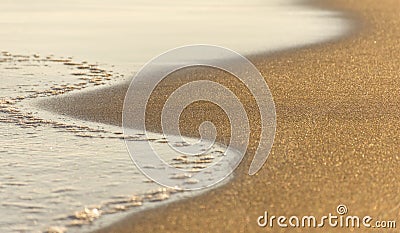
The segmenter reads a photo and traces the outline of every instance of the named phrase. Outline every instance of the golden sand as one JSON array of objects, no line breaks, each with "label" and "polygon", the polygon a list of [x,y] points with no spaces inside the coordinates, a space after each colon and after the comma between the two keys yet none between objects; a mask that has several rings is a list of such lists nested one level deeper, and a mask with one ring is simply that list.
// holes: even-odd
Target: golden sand
[{"label": "golden sand", "polygon": [[[320,45],[287,51],[268,57],[261,55],[251,58],[266,79],[274,97],[277,113],[277,130],[274,146],[266,164],[255,176],[248,176],[247,171],[257,144],[259,117],[252,100],[238,83],[232,83],[223,78],[221,82],[234,90],[244,103],[251,121],[253,132],[246,158],[236,171],[234,180],[223,187],[194,198],[167,205],[131,216],[98,232],[271,232],[296,231],[344,232],[344,228],[301,229],[259,228],[256,219],[266,211],[274,215],[297,216],[309,215],[320,216],[335,212],[338,204],[345,204],[349,210],[349,214],[363,216],[367,215],[384,220],[396,220],[400,224],[400,74],[400,2],[396,0],[375,1],[371,0],[360,1],[330,0],[322,4],[316,1],[308,4],[342,10],[358,24],[358,30],[345,38]],[[121,109],[127,83],[83,95],[61,98],[47,104],[61,111],[81,118],[115,124],[121,121]],[[187,108],[183,115],[182,130],[186,135],[195,135],[199,121],[210,118],[220,126],[218,139],[223,142],[229,134],[226,119],[215,117],[221,115],[220,109],[210,104],[199,103]],[[153,131],[160,131],[159,112],[166,96],[179,85],[187,81],[183,74],[176,74],[176,78],[165,80],[150,103],[148,123]],[[195,79],[197,71],[193,71],[190,80]],[[354,231],[367,232],[365,227]],[[194,119],[190,115],[203,116]]]}]

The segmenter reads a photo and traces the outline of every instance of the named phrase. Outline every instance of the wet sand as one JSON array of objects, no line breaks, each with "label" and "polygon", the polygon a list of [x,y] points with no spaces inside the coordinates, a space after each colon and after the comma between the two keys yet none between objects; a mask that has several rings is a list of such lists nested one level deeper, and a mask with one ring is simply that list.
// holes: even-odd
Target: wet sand
[{"label": "wet sand", "polygon": [[[400,213],[400,136],[400,67],[399,63],[400,45],[400,4],[398,0],[371,1],[357,1],[330,0],[323,3],[314,1],[306,3],[316,6],[337,9],[345,12],[359,24],[354,33],[339,40],[314,46],[290,50],[267,56],[261,54],[250,58],[265,77],[275,100],[277,115],[277,128],[274,146],[266,164],[255,176],[248,176],[247,171],[256,148],[259,132],[259,116],[253,100],[239,83],[229,81],[225,74],[214,72],[219,82],[231,88],[243,102],[248,113],[252,130],[251,141],[245,159],[236,171],[234,180],[221,188],[209,192],[203,195],[132,215],[98,232],[280,232],[288,231],[303,232],[323,231],[342,232],[349,229],[327,227],[319,229],[301,228],[259,228],[256,219],[266,211],[273,215],[297,216],[310,215],[319,216],[336,213],[336,207],[340,204],[345,204],[349,210],[349,214],[362,216],[369,215],[375,219],[399,221]],[[62,97],[44,102],[45,108],[85,119],[120,125],[123,99],[127,88],[126,83],[96,91]],[[223,117],[220,109],[207,103],[198,103],[186,109],[182,117],[182,133],[195,137],[199,123],[206,118],[219,125],[218,140],[225,142],[229,134],[227,119]],[[203,70],[191,70],[184,74],[178,72],[165,80],[156,91],[148,106],[148,125],[151,130],[160,132],[160,110],[168,94],[183,83],[201,78]],[[354,231],[367,232],[365,227]]]}]

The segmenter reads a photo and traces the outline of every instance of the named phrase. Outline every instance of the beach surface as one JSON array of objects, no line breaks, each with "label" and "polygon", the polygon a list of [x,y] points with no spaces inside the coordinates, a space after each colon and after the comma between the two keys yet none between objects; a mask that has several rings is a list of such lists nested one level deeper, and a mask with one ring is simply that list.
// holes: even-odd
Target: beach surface
[{"label": "beach surface", "polygon": [[[275,141],[267,162],[255,176],[249,176],[247,172],[258,143],[260,118],[254,101],[240,82],[233,82],[225,73],[214,71],[208,77],[230,88],[245,105],[252,130],[250,145],[244,159],[236,171],[233,181],[221,187],[196,197],[137,213],[97,232],[304,232],[324,231],[341,232],[349,229],[325,227],[321,228],[281,228],[277,226],[261,228],[257,224],[257,218],[266,211],[272,215],[296,216],[313,215],[318,217],[331,213],[336,214],[336,207],[340,204],[346,205],[350,215],[371,216],[375,219],[388,220],[398,220],[400,216],[400,110],[400,67],[399,63],[400,45],[400,4],[398,0],[371,1],[357,1],[330,0],[325,2],[309,1],[313,6],[343,11],[359,25],[353,33],[341,39],[323,44],[289,50],[266,56],[262,54],[249,57],[265,78],[274,98],[277,114],[277,127]],[[129,82],[90,92],[64,96],[44,101],[43,107],[59,113],[67,114],[82,119],[117,125],[121,124],[122,105]],[[171,92],[184,83],[203,78],[205,70],[195,69],[173,74],[162,82],[152,96],[147,109],[149,130],[161,133],[160,118],[162,106]],[[218,127],[218,141],[225,142],[229,134],[229,125],[221,110],[214,105],[200,102],[189,106],[181,117],[181,131],[188,136],[197,136],[198,125],[205,119],[213,121]],[[363,232],[378,230],[361,228],[353,230]],[[396,229],[388,229],[383,232],[396,232]]]}]

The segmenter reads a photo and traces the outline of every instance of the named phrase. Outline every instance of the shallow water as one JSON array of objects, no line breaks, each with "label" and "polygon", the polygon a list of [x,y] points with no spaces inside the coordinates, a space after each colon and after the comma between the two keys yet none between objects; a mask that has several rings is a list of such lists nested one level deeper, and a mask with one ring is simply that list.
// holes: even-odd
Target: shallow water
[{"label": "shallow water", "polygon": [[131,68],[135,65],[141,65],[153,57],[172,48],[189,44],[213,44],[226,47],[242,53],[276,50],[319,42],[337,36],[350,29],[341,13],[318,9],[313,9],[297,4],[302,1],[272,0],[261,1],[257,0],[189,1],[181,0],[163,1],[159,0],[153,1],[133,0],[74,1],[64,0],[59,1],[43,0],[32,1],[28,0],[5,0],[0,2],[0,40],[2,49],[28,54],[33,53],[65,55],[71,55],[78,59],[83,59],[117,65],[123,63]]},{"label": "shallow water", "polygon": [[[0,142],[2,146],[0,157],[0,197],[2,201],[0,207],[0,231],[29,232],[40,232],[50,228],[62,231],[65,227],[83,230],[93,229],[107,223],[128,210],[133,211],[152,206],[159,202],[171,201],[194,194],[165,188],[150,181],[135,168],[125,147],[123,139],[127,139],[139,145],[146,142],[143,135],[123,136],[121,128],[97,123],[81,121],[60,115],[56,115],[36,108],[34,102],[39,99],[64,94],[73,91],[92,88],[101,85],[108,85],[124,78],[120,75],[99,67],[99,65],[77,62],[68,58],[43,58],[38,55],[25,56],[2,53],[0,57],[0,70],[7,73],[4,78],[7,82],[1,88],[3,95],[0,99]],[[188,170],[187,174],[169,174],[171,179],[178,179],[184,182],[193,182],[190,175],[196,172],[196,166],[211,164],[224,154],[224,148],[215,145],[211,150],[206,160],[196,161],[189,157],[183,159],[180,154],[171,152],[161,135],[149,134],[158,151],[161,151],[165,161]],[[158,169],[157,164],[153,164],[149,169]]]},{"label": "shallow water", "polygon": [[[41,232],[53,226],[53,230],[87,231],[109,224],[127,213],[196,194],[165,189],[151,182],[134,167],[126,150],[120,128],[58,116],[34,107],[32,102],[53,96],[90,89],[123,81],[152,57],[174,47],[194,43],[209,43],[228,47],[243,53],[258,51],[271,51],[319,42],[345,33],[349,28],[338,13],[307,8],[286,1],[224,1],[217,3],[208,0],[192,2],[182,1],[157,2],[120,0],[112,1],[52,1],[48,0],[30,1],[26,0],[10,1],[0,1],[0,44],[3,51],[0,55],[0,158],[0,232]],[[165,154],[165,160],[192,170],[196,163],[187,163],[191,158],[183,158],[176,154]],[[211,164],[222,155],[223,148],[216,145],[207,164]],[[173,179],[190,180],[190,174],[177,174]],[[162,136],[154,134],[154,140],[159,140],[161,151],[164,144]],[[142,135],[132,138],[140,143]]]},{"label": "shallow water", "polygon": [[[22,128],[7,124],[0,124],[1,135],[0,140],[3,146],[0,164],[2,168],[0,188],[1,207],[0,218],[0,228],[3,232],[8,231],[25,231],[34,232],[44,230],[51,226],[60,226],[77,227],[89,224],[98,217],[109,217],[105,220],[114,219],[110,215],[143,206],[150,206],[149,202],[168,200],[176,191],[162,188],[158,185],[151,182],[135,169],[129,158],[121,140],[104,143],[113,139],[107,139],[92,137],[78,137],[73,134],[64,133],[60,138],[60,130],[46,127]],[[98,216],[92,218],[81,214],[85,209],[98,212]],[[177,193],[181,197],[188,194]],[[96,222],[96,226],[104,222]],[[82,229],[90,229],[90,225]]]}]

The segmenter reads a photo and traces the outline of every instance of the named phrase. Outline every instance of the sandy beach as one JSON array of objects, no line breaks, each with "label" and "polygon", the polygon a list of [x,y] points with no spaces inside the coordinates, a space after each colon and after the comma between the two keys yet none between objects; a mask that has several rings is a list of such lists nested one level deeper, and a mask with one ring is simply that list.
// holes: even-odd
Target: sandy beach
[{"label": "sandy beach", "polygon": [[[320,216],[335,212],[338,204],[345,204],[350,214],[362,216],[369,215],[382,220],[398,220],[400,216],[400,136],[400,67],[399,63],[400,45],[400,4],[398,0],[371,1],[357,1],[330,0],[322,2],[308,1],[304,4],[343,11],[357,26],[353,33],[335,41],[313,46],[289,50],[267,56],[260,54],[249,57],[266,79],[275,101],[277,114],[277,131],[272,151],[264,167],[253,177],[246,174],[258,142],[259,116],[252,98],[239,82],[231,82],[223,72],[215,72],[209,77],[230,88],[244,104],[249,117],[252,130],[250,145],[245,158],[236,171],[234,180],[224,186],[197,197],[151,209],[130,216],[97,232],[315,232],[341,232],[351,229],[335,228],[262,228],[257,225],[257,218],[266,211],[274,215],[309,215]],[[122,107],[128,82],[95,91],[72,95],[63,96],[42,102],[44,108],[83,119],[117,125],[121,124]],[[198,103],[187,108],[182,116],[182,132],[188,136],[197,136],[198,125],[205,119],[213,121],[218,127],[218,140],[224,143],[229,136],[228,121],[219,108],[208,103]],[[166,78],[153,94],[149,105],[147,122],[150,130],[160,132],[160,115],[163,104],[170,93],[184,83],[202,78],[203,69],[195,69],[182,73],[178,72]],[[378,230],[361,228],[353,231],[364,232]],[[398,228],[393,230],[387,229],[378,232],[397,232]]]}]

